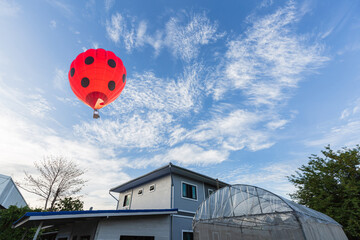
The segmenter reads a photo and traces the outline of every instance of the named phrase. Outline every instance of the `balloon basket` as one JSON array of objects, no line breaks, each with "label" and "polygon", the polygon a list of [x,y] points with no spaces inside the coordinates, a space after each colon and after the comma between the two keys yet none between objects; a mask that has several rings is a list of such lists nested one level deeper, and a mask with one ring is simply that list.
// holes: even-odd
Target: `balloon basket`
[{"label": "balloon basket", "polygon": [[93,118],[96,119],[100,118],[99,111],[96,109],[94,109]]}]

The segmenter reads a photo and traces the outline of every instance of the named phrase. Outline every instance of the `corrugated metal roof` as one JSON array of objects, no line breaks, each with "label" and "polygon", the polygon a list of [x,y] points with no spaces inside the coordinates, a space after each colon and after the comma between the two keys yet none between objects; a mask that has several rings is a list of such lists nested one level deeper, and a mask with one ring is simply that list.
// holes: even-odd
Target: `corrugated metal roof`
[{"label": "corrugated metal roof", "polygon": [[23,207],[28,205],[10,176],[5,176],[7,175],[0,174],[0,204],[2,207],[7,208],[12,205],[14,205],[18,207]]}]

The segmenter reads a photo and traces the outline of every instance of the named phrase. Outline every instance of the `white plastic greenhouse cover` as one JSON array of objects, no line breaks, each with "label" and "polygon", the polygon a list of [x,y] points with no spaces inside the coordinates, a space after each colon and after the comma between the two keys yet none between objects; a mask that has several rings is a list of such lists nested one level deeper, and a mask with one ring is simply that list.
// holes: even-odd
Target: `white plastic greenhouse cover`
[{"label": "white plastic greenhouse cover", "polygon": [[251,240],[258,239],[277,239],[316,240],[320,239],[333,240],[346,240],[347,238],[340,224],[328,216],[319,212],[276,195],[264,189],[253,186],[240,184],[222,188],[214,193],[199,206],[193,221],[194,237],[195,240],[210,240],[247,239]]}]

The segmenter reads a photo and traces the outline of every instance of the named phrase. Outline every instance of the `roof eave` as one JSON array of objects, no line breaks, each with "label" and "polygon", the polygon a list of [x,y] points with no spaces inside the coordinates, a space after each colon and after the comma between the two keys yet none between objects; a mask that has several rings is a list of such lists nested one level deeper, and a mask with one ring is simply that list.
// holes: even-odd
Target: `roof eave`
[{"label": "roof eave", "polygon": [[135,187],[140,185],[167,175],[173,173],[190,177],[190,178],[201,179],[202,181],[211,183],[215,185],[217,183],[219,184],[220,188],[229,184],[196,172],[169,163],[169,164],[154,170],[153,171],[134,179],[110,189],[110,192],[117,192],[119,193]]}]

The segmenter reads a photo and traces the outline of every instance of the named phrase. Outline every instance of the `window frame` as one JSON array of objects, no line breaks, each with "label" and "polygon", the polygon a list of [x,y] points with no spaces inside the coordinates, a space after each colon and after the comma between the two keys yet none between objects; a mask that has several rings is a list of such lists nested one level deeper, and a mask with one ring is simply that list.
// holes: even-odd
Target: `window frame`
[{"label": "window frame", "polygon": [[[130,207],[131,201],[131,196],[132,198],[131,193],[126,193],[128,194],[124,194],[123,207],[122,205],[123,208],[128,207]],[[125,201],[126,197],[127,197],[130,196],[129,204],[127,205],[125,205]]]},{"label": "window frame", "polygon": [[[208,196],[209,198],[211,194],[215,192],[215,189],[209,188],[208,189]],[[212,193],[209,192],[212,191]]]},{"label": "window frame", "polygon": [[[195,184],[184,181],[181,181],[181,198],[194,201],[198,201],[198,186]],[[183,184],[188,184],[186,185],[194,186],[196,190],[196,199],[185,197],[183,195]]]},{"label": "window frame", "polygon": [[194,238],[194,234],[192,230],[186,230],[182,229],[181,239],[184,240],[183,236],[184,238],[184,232],[188,232],[193,234],[193,240]]},{"label": "window frame", "polygon": [[[137,194],[138,196],[142,196],[144,193],[144,188],[140,188],[139,190],[138,188],[138,192]],[[141,190],[141,193],[139,193],[140,192]]]},{"label": "window frame", "polygon": [[[156,189],[156,184],[152,184],[149,186],[149,192],[154,192]],[[153,185],[154,187],[154,189],[152,190],[150,189]]]}]

